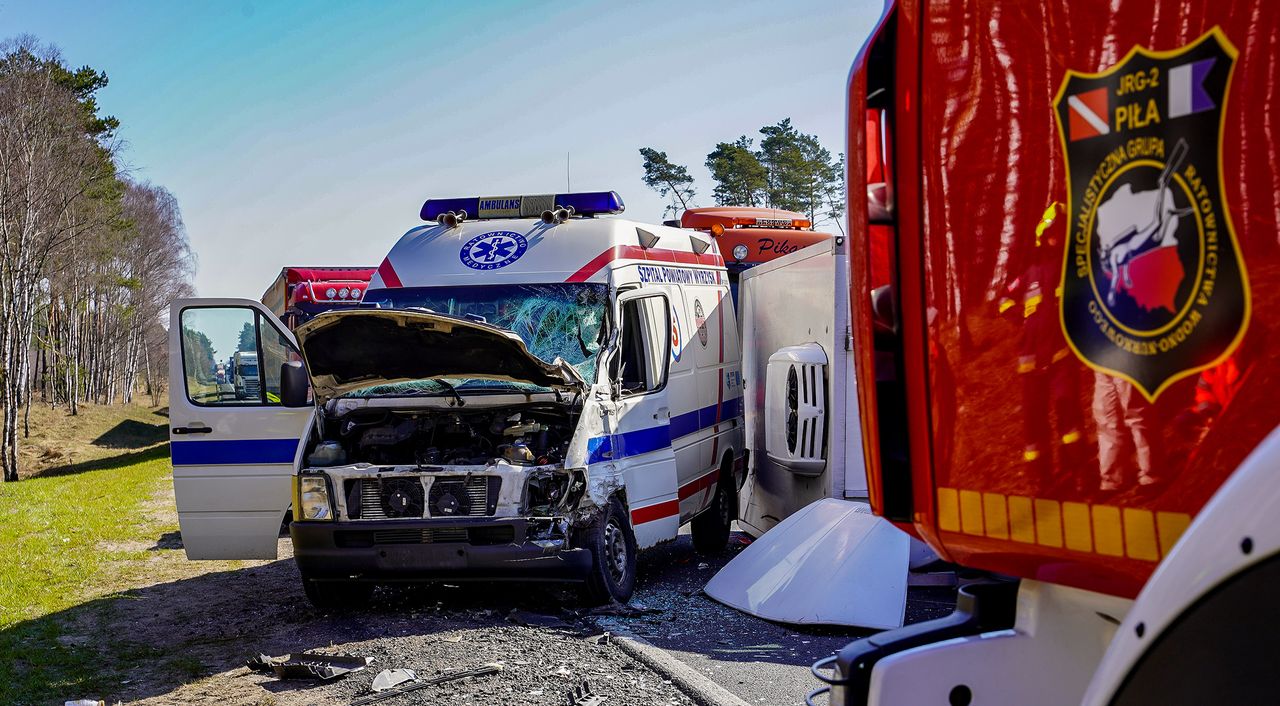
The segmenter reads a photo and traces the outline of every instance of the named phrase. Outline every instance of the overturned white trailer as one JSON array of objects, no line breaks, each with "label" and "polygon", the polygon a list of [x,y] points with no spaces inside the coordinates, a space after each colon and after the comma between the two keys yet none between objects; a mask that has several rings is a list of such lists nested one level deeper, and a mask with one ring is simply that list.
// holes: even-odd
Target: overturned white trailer
[{"label": "overturned white trailer", "polygon": [[888,628],[901,626],[904,617],[908,567],[932,559],[926,547],[870,512],[857,400],[849,316],[848,243],[845,237],[836,237],[743,272],[739,294],[743,347],[744,407],[749,463],[738,489],[738,523],[758,539],[721,570],[706,586],[708,596],[754,615],[783,622]]}]

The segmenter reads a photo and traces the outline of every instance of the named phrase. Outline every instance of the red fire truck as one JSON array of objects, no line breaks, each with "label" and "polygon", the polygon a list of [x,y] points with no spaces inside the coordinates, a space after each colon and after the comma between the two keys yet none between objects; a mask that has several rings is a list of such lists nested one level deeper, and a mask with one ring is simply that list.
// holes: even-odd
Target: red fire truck
[{"label": "red fire truck", "polygon": [[834,704],[1147,704],[1274,703],[1274,656],[1280,653],[1280,521],[1280,358],[1269,352],[1280,336],[1267,303],[1280,296],[1280,161],[1274,117],[1280,107],[1280,4],[1268,0],[1148,1],[901,0],[891,3],[856,60],[848,85],[850,307],[863,447],[873,509],[953,562],[1004,576],[963,588],[955,615],[856,641],[814,668]]},{"label": "red fire truck", "polygon": [[796,212],[772,208],[717,206],[687,209],[681,216],[680,227],[699,230],[710,233],[717,238],[719,248],[725,257],[735,295],[738,276],[745,269],[769,261],[831,238],[831,233],[813,232],[811,219],[806,215]]},{"label": "red fire truck", "polygon": [[284,267],[272,285],[264,292],[261,301],[291,330],[319,313],[333,309],[353,306],[359,304],[376,268],[308,267]]}]

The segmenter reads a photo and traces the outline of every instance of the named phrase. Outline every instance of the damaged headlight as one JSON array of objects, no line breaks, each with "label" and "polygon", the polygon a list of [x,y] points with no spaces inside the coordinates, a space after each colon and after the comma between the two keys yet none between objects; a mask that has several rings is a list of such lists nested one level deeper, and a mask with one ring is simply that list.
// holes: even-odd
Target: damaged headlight
[{"label": "damaged headlight", "polygon": [[333,513],[327,481],[324,476],[315,475],[297,477],[298,486],[297,507],[296,519],[305,520],[332,520]]},{"label": "damaged headlight", "polygon": [[563,501],[569,490],[570,478],[569,474],[554,472],[533,474],[528,480],[526,487],[526,508],[531,511],[549,512]]}]

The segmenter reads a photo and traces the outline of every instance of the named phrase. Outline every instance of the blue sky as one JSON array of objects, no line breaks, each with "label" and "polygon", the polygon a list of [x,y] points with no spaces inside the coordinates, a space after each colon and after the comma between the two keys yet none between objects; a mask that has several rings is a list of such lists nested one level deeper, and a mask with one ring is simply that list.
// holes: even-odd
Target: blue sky
[{"label": "blue sky", "polygon": [[881,0],[758,2],[452,2],[272,3],[78,2],[0,0],[0,38],[28,32],[61,49],[68,64],[106,70],[111,84],[99,94],[104,111],[122,120],[123,162],[139,177],[166,186],[177,196],[199,264],[196,286],[201,296],[259,297],[282,265],[376,265],[401,233],[418,223],[418,208],[426,197],[556,192],[564,188],[567,151],[574,190],[618,190],[630,218],[659,221],[665,203],[642,184],[638,147],[653,145],[692,170],[700,205],[712,205],[712,183],[702,163],[716,142],[735,138],[787,117],[836,152],[843,151],[844,84],[853,57],[880,11]]}]

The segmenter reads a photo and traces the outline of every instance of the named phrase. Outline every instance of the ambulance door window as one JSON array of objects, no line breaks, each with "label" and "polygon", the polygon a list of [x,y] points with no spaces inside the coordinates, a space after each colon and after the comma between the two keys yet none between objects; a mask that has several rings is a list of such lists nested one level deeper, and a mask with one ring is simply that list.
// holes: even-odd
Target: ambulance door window
[{"label": "ambulance door window", "polygon": [[655,295],[623,301],[621,308],[621,345],[617,358],[619,362],[618,377],[621,393],[625,395],[640,394],[660,389],[666,382],[670,343],[670,325],[668,308],[665,297]]},{"label": "ambulance door window", "polygon": [[283,334],[253,309],[246,307],[193,307],[182,310],[180,325],[183,368],[186,393],[191,402],[203,406],[255,406],[280,404],[280,370],[283,362],[301,359]]}]

